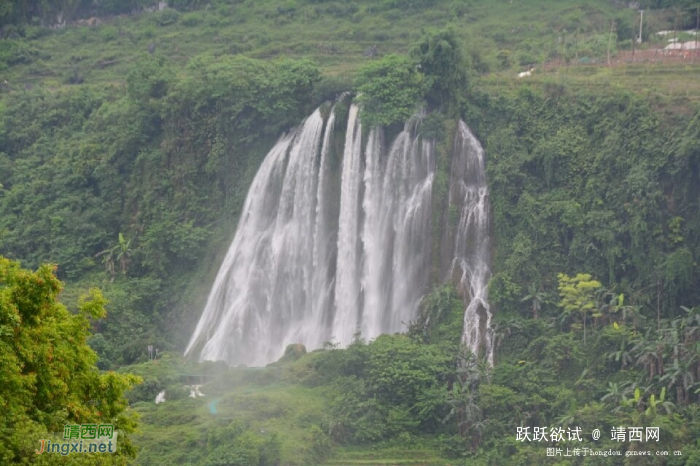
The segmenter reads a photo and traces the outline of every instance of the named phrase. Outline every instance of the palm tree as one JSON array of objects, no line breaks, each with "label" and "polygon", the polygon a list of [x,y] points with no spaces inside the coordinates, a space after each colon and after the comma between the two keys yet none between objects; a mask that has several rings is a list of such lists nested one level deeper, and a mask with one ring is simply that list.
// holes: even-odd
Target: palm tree
[{"label": "palm tree", "polygon": [[640,339],[639,343],[632,350],[636,357],[636,365],[641,365],[648,373],[648,379],[650,383],[653,383],[655,375],[661,376],[664,374],[663,353],[663,345],[658,341],[650,341],[650,333],[647,333],[646,337]]},{"label": "palm tree", "polygon": [[471,352],[465,345],[461,345],[457,354],[458,366],[456,370],[457,379],[459,379],[462,384],[466,384],[475,387],[482,381],[490,382],[490,379],[492,367],[487,356],[478,357]]},{"label": "palm tree", "polygon": [[111,247],[100,252],[95,255],[95,257],[103,256],[103,262],[105,265],[106,272],[111,276],[111,282],[113,282],[115,277],[115,255],[116,251],[115,247]]},{"label": "palm tree", "polygon": [[640,322],[641,312],[642,306],[638,305],[622,305],[616,312],[622,312],[622,321],[627,322],[628,318],[632,320],[633,331],[636,332],[638,327],[640,326]]},{"label": "palm tree", "polygon": [[694,375],[694,371],[692,367],[695,358],[693,358],[688,362],[675,359],[669,370],[660,380],[666,383],[666,386],[669,390],[675,386],[676,390],[676,402],[679,404],[687,404],[690,398],[689,395],[690,391],[697,385]]},{"label": "palm tree", "polygon": [[623,338],[620,342],[618,350],[606,353],[605,357],[607,358],[621,363],[621,370],[625,370],[628,364],[632,364],[634,362],[631,351],[627,348],[628,342],[627,338]]},{"label": "palm tree", "polygon": [[[683,351],[682,356],[687,374],[688,384],[689,386],[685,394],[694,387],[700,385],[700,307],[690,308],[682,306],[681,309],[687,314],[682,317],[680,328],[682,335]],[[694,390],[694,393],[699,394],[700,390]],[[690,397],[686,400],[690,403]],[[692,383],[689,382],[692,377]]]},{"label": "palm tree", "polygon": [[123,274],[126,274],[129,263],[130,265],[132,251],[130,248],[131,239],[126,240],[121,232],[119,234],[119,244],[115,247],[117,247],[117,254],[116,259],[120,266],[120,268]]},{"label": "palm tree", "polygon": [[624,406],[629,394],[632,393],[633,385],[628,382],[617,383],[615,382],[609,382],[608,384],[607,393],[601,398],[601,402],[614,406],[613,412],[617,412]]},{"label": "palm tree", "polygon": [[555,421],[557,426],[566,427],[573,425],[576,419],[575,417],[575,413],[572,412],[568,412],[562,415]]},{"label": "palm tree", "polygon": [[111,277],[111,282],[114,281],[116,273],[116,266],[118,264],[122,274],[126,274],[131,260],[132,249],[130,247],[131,240],[126,240],[120,231],[118,239],[120,241],[115,245],[96,254],[95,257],[103,256],[103,262],[105,265],[106,271]]},{"label": "palm tree", "polygon": [[477,447],[480,443],[481,439],[480,435],[484,424],[481,418],[481,410],[478,405],[477,400],[476,390],[468,384],[463,384],[458,380],[453,383],[452,389],[448,393],[447,401],[450,408],[449,412],[442,422],[445,423],[456,417],[458,432],[461,437],[466,438],[471,434],[477,434],[472,436],[473,447]]},{"label": "palm tree", "polygon": [[531,301],[531,307],[534,319],[538,319],[539,313],[541,309],[543,304],[547,303],[549,298],[549,294],[544,291],[539,289],[537,285],[533,283],[531,283],[528,288],[528,295],[522,298],[521,302]]},{"label": "palm tree", "polygon": [[514,332],[516,330],[521,330],[522,328],[521,319],[517,317],[505,317],[498,320],[494,325],[495,345],[498,348],[506,337],[510,337]]},{"label": "palm tree", "polygon": [[649,415],[657,412],[663,410],[666,414],[670,414],[674,407],[673,403],[665,400],[666,393],[666,389],[667,388],[663,387],[660,394],[658,401],[654,394],[650,395],[647,405],[646,413]]}]

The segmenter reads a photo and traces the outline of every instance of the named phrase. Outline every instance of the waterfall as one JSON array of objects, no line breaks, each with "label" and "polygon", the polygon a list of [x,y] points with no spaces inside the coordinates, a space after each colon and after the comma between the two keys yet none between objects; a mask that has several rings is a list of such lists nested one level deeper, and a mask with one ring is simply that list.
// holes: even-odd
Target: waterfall
[{"label": "waterfall", "polygon": [[358,117],[358,108],[354,105],[350,107],[342,165],[341,188],[341,198],[339,219],[337,269],[337,278],[335,291],[335,312],[331,336],[340,342],[347,344],[358,329],[359,312],[360,306],[359,300],[360,290],[358,251],[359,247],[359,217],[360,189],[362,180],[361,173],[361,134],[362,130]]},{"label": "waterfall", "polygon": [[[185,352],[198,354],[200,360],[223,360],[230,364],[264,365],[279,358],[288,344],[300,343],[313,350],[328,340],[347,346],[358,331],[366,339],[406,330],[409,322],[417,317],[421,298],[426,293],[431,262],[432,198],[436,164],[434,143],[418,136],[421,116],[412,117],[389,145],[382,127],[363,132],[358,107],[336,105],[325,119],[319,108],[299,127],[282,136],[265,158],[248,192],[234,239],[219,270],[198,323]],[[470,301],[465,314],[464,343],[477,349],[491,324],[485,287],[488,280],[488,197],[483,170],[483,150],[461,122],[453,159],[450,204],[462,208],[462,218],[457,229],[453,269],[462,273],[462,286],[468,286]],[[347,126],[340,129],[336,123],[347,117]],[[335,114],[343,106],[348,115]]]},{"label": "waterfall", "polygon": [[484,355],[493,366],[493,333],[491,327],[492,316],[488,300],[488,282],[491,275],[490,269],[489,194],[486,179],[483,147],[461,120],[458,125],[452,161],[449,206],[458,208],[460,215],[454,234],[455,242],[451,276],[456,276],[460,291],[464,294],[468,302],[464,316],[462,343],[476,356]]}]

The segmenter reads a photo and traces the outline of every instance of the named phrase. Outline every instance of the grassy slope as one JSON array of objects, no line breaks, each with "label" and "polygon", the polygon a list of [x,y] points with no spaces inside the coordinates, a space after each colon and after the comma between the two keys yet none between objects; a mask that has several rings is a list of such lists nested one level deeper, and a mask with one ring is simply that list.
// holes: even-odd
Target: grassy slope
[{"label": "grassy slope", "polygon": [[[276,433],[282,442],[282,458],[293,464],[303,464],[307,424],[323,414],[323,399],[313,390],[300,387],[279,385],[261,386],[250,384],[227,391],[218,391],[209,386],[200,389],[206,396],[202,398],[170,401],[157,405],[152,402],[139,402],[133,406],[142,416],[141,434],[135,438],[135,443],[143,448],[138,460],[138,464],[182,464],[199,458],[198,451],[206,441],[206,430],[212,426],[225,424],[235,419],[250,420],[252,429],[267,434]],[[218,400],[216,414],[212,414],[209,407],[213,400]]]},{"label": "grassy slope", "polygon": [[[523,82],[514,77],[519,62],[527,56],[540,60],[546,48],[551,48],[563,30],[571,27],[572,20],[581,24],[582,34],[603,33],[614,16],[635,16],[632,10],[619,11],[603,0],[579,1],[539,0],[535,2],[482,0],[469,2],[440,1],[436,7],[427,11],[376,11],[372,1],[361,1],[356,12],[340,16],[328,12],[317,15],[315,6],[303,3],[293,16],[277,14],[272,0],[255,0],[211,10],[181,14],[173,25],[159,26],[163,14],[145,14],[127,18],[115,18],[96,28],[74,27],[52,32],[28,28],[29,42],[39,53],[34,63],[18,65],[0,72],[0,80],[7,80],[14,91],[27,84],[44,85],[54,89],[66,87],[65,78],[76,70],[84,76],[87,85],[123,85],[124,77],[139,54],[145,53],[150,43],[178,65],[184,65],[191,56],[207,52],[216,54],[241,53],[258,58],[312,56],[321,64],[326,73],[351,77],[358,66],[368,60],[362,52],[376,44],[380,53],[405,53],[421,34],[421,29],[452,24],[472,46],[478,48],[493,71],[498,69],[497,55],[502,50],[511,51],[513,68],[479,77],[478,86],[491,93],[518,88]],[[141,434],[134,439],[142,448],[141,463],[146,464],[157,458],[165,464],[179,464],[196,459],[196,452],[205,440],[207,428],[221,419],[244,418],[261,430],[278,433],[282,441],[284,459],[302,465],[309,421],[323,416],[325,402],[321,390],[301,387],[278,379],[275,370],[266,370],[247,381],[245,373],[233,371],[201,389],[208,397],[195,400],[185,399],[155,405],[150,401],[135,403],[133,408],[142,414]],[[528,83],[541,87],[552,82],[600,91],[628,88],[647,94],[663,103],[681,106],[688,100],[700,101],[700,80],[696,79],[700,63],[690,64],[638,64],[613,67],[561,67],[535,73]],[[371,451],[339,448],[330,464],[445,464],[425,447],[422,454],[399,448],[387,448]],[[152,364],[128,367],[131,372],[152,373]],[[220,399],[217,416],[210,414],[208,404],[214,397]],[[270,380],[261,380],[269,372]]]},{"label": "grassy slope", "polygon": [[[605,45],[592,48],[586,44],[596,38],[605,42],[613,18],[633,24],[636,12],[629,9],[618,9],[606,0],[573,1],[549,0],[511,2],[507,0],[436,1],[434,6],[426,10],[382,8],[372,1],[316,3],[298,2],[294,13],[279,13],[274,0],[248,0],[215,8],[179,14],[169,11],[108,19],[99,27],[73,26],[57,31],[28,27],[26,36],[37,53],[34,63],[20,64],[0,72],[0,78],[7,80],[14,91],[28,84],[58,88],[66,85],[66,78],[77,72],[83,76],[86,84],[121,84],[136,57],[146,52],[150,45],[179,65],[185,65],[190,57],[201,53],[240,54],[266,59],[284,56],[292,57],[311,56],[319,62],[326,73],[351,77],[359,65],[368,60],[363,51],[376,44],[379,54],[407,52],[426,28],[452,25],[495,71],[501,68],[498,58],[499,52],[508,55],[512,70],[487,76],[487,83],[515,82],[515,71],[525,63],[539,63],[565,53],[580,59],[584,57],[600,61],[605,58]],[[666,94],[699,95],[700,85],[685,86],[685,77],[700,70],[699,59],[696,64],[677,63],[642,67],[618,67],[606,70],[553,70],[547,73],[576,84],[606,89],[612,84],[638,89],[652,89]],[[671,27],[667,12],[652,12],[648,18],[653,28],[660,29]]]},{"label": "grassy slope", "polygon": [[[208,430],[238,420],[250,422],[253,430],[278,435],[282,443],[282,457],[295,464],[303,464],[305,441],[305,429],[309,423],[323,417],[324,398],[312,389],[286,384],[280,379],[280,369],[226,369],[217,371],[215,377],[209,378],[201,389],[204,397],[193,399],[189,398],[170,400],[156,406],[152,400],[133,403],[132,407],[142,415],[140,432],[134,440],[142,449],[137,464],[180,464],[195,463],[201,459],[206,443]],[[208,370],[205,365],[190,362],[166,353],[158,363],[149,362],[130,366],[123,370],[143,376],[147,380],[170,381],[179,380],[172,385],[185,383],[184,374],[200,374]],[[211,413],[213,401],[216,413]]]},{"label": "grassy slope", "polygon": [[[308,454],[312,444],[312,426],[328,422],[326,386],[311,387],[305,382],[310,373],[306,365],[314,359],[313,352],[295,362],[278,367],[255,369],[240,368],[220,370],[200,388],[205,397],[170,400],[157,405],[150,399],[133,403],[131,407],[141,415],[139,432],[134,437],[134,442],[141,449],[136,464],[198,464],[206,455],[207,433],[216,427],[228,425],[232,421],[249,422],[250,429],[264,436],[276,433],[281,443],[282,464],[295,465],[309,465]],[[437,448],[428,440],[406,444],[377,445],[371,448],[347,447],[336,449],[325,464],[337,466],[344,465],[388,465],[441,466],[449,464],[436,453]],[[190,362],[167,353],[158,361],[132,365],[121,370],[143,376],[148,381],[159,380],[163,381],[184,380],[183,374],[200,374],[211,370],[210,366]],[[215,415],[211,409],[211,403],[215,404]]]},{"label": "grassy slope", "polygon": [[542,87],[553,83],[571,87],[573,89],[584,89],[591,93],[607,93],[628,90],[644,95],[652,102],[670,112],[692,117],[700,101],[700,81],[697,77],[700,70],[700,59],[695,63],[678,64],[658,63],[630,63],[611,67],[601,66],[553,67],[540,71],[535,71],[531,77],[520,79],[513,79],[512,73],[500,72],[481,77],[478,82],[478,87],[491,94],[516,90],[525,84]]}]

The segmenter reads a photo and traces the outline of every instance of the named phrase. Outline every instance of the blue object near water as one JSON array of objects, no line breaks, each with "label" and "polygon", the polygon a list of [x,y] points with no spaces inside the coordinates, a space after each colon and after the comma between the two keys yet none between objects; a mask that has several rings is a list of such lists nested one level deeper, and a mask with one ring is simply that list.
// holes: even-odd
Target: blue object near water
[{"label": "blue object near water", "polygon": [[210,413],[213,415],[216,415],[217,413],[217,405],[220,400],[218,399],[214,399],[216,400],[211,401],[208,406],[209,406]]}]

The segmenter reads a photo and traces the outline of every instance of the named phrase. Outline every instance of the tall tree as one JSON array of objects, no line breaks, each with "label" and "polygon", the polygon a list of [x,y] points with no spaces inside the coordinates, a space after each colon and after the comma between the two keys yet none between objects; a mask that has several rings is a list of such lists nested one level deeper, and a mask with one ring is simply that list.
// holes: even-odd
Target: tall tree
[{"label": "tall tree", "polygon": [[465,92],[467,85],[467,75],[468,65],[461,43],[454,29],[446,29],[439,31],[427,32],[414,48],[412,54],[419,63],[419,68],[424,78],[423,82],[426,100],[431,107],[438,108],[444,106],[458,105]]},{"label": "tall tree", "polygon": [[593,279],[590,274],[578,274],[574,277],[570,277],[565,274],[558,274],[559,283],[558,287],[561,299],[559,306],[563,309],[565,313],[580,312],[582,317],[584,333],[584,345],[586,341],[586,322],[588,312],[596,309],[596,293],[602,287],[601,283]]},{"label": "tall tree", "polygon": [[105,317],[105,299],[97,288],[81,299],[78,314],[73,314],[57,300],[63,284],[54,276],[55,266],[43,265],[35,272],[22,269],[19,263],[0,256],[0,408],[0,464],[65,463],[60,455],[37,455],[35,451],[39,446],[39,439],[51,439],[49,433],[62,432],[66,424],[112,424],[120,433],[117,452],[113,454],[75,455],[71,456],[71,464],[124,464],[136,454],[126,434],[135,430],[136,422],[134,415],[125,412],[128,404],[123,393],[140,381],[136,376],[101,372],[96,367],[97,355],[87,344],[91,320]]}]

